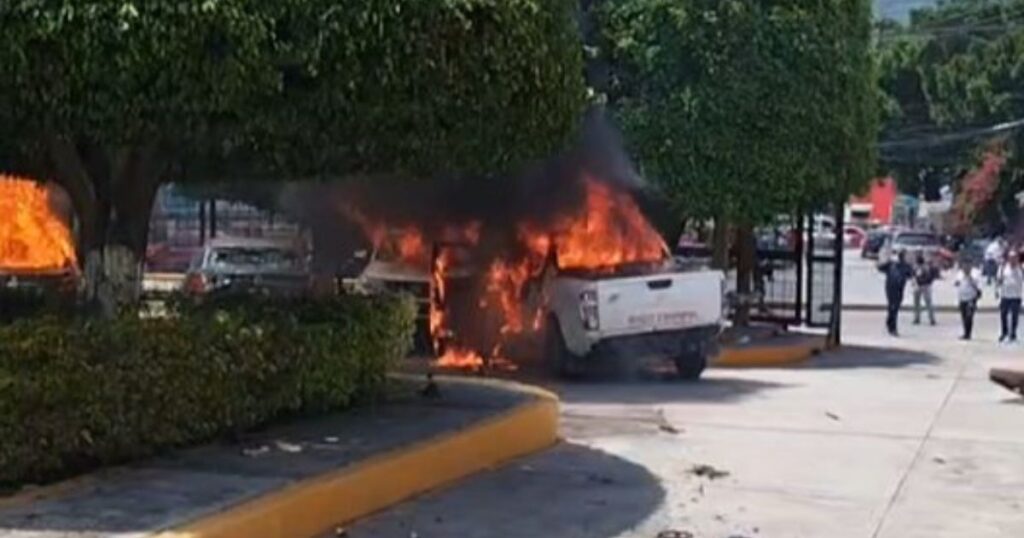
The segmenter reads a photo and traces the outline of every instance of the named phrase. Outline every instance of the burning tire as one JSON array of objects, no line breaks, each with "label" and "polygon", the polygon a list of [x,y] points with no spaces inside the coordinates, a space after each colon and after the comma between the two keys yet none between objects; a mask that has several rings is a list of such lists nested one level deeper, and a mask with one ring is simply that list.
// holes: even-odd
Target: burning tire
[{"label": "burning tire", "polygon": [[581,358],[573,354],[567,347],[559,323],[553,315],[548,320],[545,331],[544,357],[553,375],[566,378],[579,378],[582,372]]}]

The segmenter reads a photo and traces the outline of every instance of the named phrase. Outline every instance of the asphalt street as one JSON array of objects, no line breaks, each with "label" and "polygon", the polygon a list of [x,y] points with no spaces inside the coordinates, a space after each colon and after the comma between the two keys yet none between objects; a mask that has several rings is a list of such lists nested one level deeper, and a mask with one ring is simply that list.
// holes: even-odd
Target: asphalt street
[{"label": "asphalt street", "polygon": [[517,537],[655,537],[1005,538],[1020,535],[1024,512],[1024,400],[987,382],[987,368],[999,364],[1024,364],[1024,348],[997,346],[995,316],[978,316],[978,341],[963,344],[954,338],[959,332],[954,314],[940,314],[939,326],[907,326],[900,340],[885,336],[879,313],[847,313],[845,350],[823,354],[807,366],[783,369],[710,370],[699,383],[657,381],[571,383],[554,385],[563,400],[563,444],[552,450],[401,505],[355,525],[346,534],[352,538]]}]

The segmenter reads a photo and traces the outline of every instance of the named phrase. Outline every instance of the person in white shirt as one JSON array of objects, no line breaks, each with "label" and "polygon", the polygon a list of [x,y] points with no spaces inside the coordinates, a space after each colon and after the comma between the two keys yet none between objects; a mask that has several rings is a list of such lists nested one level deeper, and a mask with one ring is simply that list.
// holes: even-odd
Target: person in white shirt
[{"label": "person in white shirt", "polygon": [[981,295],[981,290],[980,286],[972,274],[973,269],[969,260],[963,258],[960,263],[960,268],[956,276],[955,283],[958,293],[959,308],[963,327],[963,331],[962,340],[971,340],[973,329],[973,321],[977,303]]},{"label": "person in white shirt", "polygon": [[983,274],[985,276],[987,285],[992,285],[997,275],[998,269],[1003,262],[1003,258],[1005,253],[1005,246],[1004,241],[1000,236],[993,239],[986,248],[984,254],[984,264],[982,268]]},{"label": "person in white shirt", "polygon": [[1020,256],[1018,252],[1012,251],[1007,254],[1006,262],[999,269],[996,280],[998,286],[997,290],[1000,301],[1000,309],[1001,329],[1000,342],[1017,342],[1017,331],[1022,299],[1022,291],[1024,291],[1024,273],[1021,266]]}]

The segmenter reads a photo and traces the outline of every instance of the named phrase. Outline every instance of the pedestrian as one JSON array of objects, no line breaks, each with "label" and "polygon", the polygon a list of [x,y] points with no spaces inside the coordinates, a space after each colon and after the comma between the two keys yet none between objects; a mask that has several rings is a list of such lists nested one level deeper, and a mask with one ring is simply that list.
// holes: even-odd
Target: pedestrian
[{"label": "pedestrian", "polygon": [[878,266],[879,270],[885,274],[885,288],[887,303],[887,310],[886,327],[890,335],[898,337],[898,315],[903,301],[906,283],[913,275],[913,269],[906,261],[906,251],[900,250],[896,255],[895,259],[891,258]]},{"label": "pedestrian", "polygon": [[1010,251],[1005,262],[999,269],[996,281],[998,286],[997,291],[1000,301],[1000,315],[1001,327],[1000,342],[1017,342],[1017,331],[1022,298],[1022,291],[1024,291],[1024,274],[1022,270],[1019,251]]},{"label": "pedestrian", "polygon": [[930,261],[926,259],[922,252],[917,255],[914,267],[913,282],[914,324],[917,325],[921,323],[921,312],[922,302],[928,315],[930,324],[935,327],[936,323],[933,301],[932,286],[933,282],[939,278],[940,274],[936,266]]},{"label": "pedestrian", "polygon": [[986,248],[984,254],[983,276],[986,278],[986,285],[991,286],[993,284],[999,268],[1003,261],[1003,257],[1005,253],[1005,243],[1002,237],[995,237]]},{"label": "pedestrian", "polygon": [[960,262],[960,268],[957,274],[955,282],[958,292],[959,309],[963,326],[963,334],[960,340],[970,340],[972,337],[974,316],[977,309],[977,303],[981,296],[981,288],[973,275],[973,268],[969,259],[963,257]]}]

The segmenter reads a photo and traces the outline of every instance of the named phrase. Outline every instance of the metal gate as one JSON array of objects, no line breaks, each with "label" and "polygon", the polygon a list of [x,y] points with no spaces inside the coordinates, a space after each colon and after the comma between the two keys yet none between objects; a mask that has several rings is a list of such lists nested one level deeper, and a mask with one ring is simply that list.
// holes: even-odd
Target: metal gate
[{"label": "metal gate", "polygon": [[[771,225],[758,228],[755,235],[757,245],[753,281],[753,295],[750,299],[750,320],[786,326],[802,326],[827,329],[833,338],[839,334],[844,236],[841,211],[832,216],[818,212],[782,217]],[[677,249],[679,254],[689,257],[711,257],[710,248],[704,245],[691,245]],[[730,269],[727,273],[732,290],[736,288],[736,251],[730,253]]]}]

